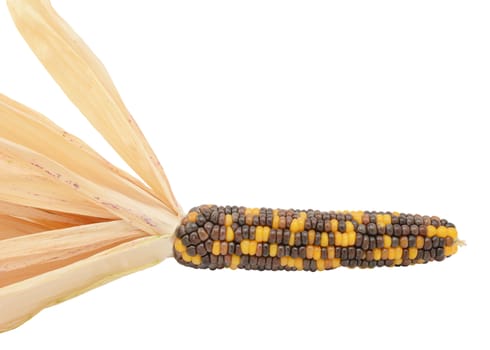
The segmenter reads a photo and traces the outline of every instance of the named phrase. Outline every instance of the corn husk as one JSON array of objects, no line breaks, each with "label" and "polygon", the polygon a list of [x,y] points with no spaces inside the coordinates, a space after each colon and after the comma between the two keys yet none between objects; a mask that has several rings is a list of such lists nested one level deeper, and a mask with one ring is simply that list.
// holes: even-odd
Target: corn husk
[{"label": "corn husk", "polygon": [[6,331],[19,325],[44,308],[77,295],[118,277],[155,264],[172,255],[173,234],[181,219],[181,211],[158,159],[125,106],[103,65],[64,20],[58,16],[48,0],[7,0],[10,12],[19,31],[38,58],[69,98],[121,156],[142,180],[137,179],[108,162],[81,140],[57,126],[46,117],[14,100],[0,94],[0,331]]}]

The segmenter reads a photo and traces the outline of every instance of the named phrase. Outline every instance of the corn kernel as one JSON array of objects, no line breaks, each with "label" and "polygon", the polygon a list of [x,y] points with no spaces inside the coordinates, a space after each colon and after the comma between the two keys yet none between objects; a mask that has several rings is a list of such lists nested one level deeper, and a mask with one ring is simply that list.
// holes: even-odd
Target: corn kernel
[{"label": "corn kernel", "polygon": [[295,260],[297,259],[290,257],[288,257],[288,259],[287,266],[292,268],[293,267],[295,266]]},{"label": "corn kernel", "polygon": [[446,227],[444,226],[439,226],[436,231],[437,236],[443,238],[447,237],[448,233],[448,231]]},{"label": "corn kernel", "polygon": [[315,260],[319,260],[321,256],[321,248],[317,246],[315,246],[313,252],[313,259]]},{"label": "corn kernel", "polygon": [[376,248],[374,249],[373,250],[373,259],[377,261],[381,259],[381,249],[377,248]]},{"label": "corn kernel", "polygon": [[[214,241],[212,247],[212,254],[215,255],[220,255],[221,248],[220,241]],[[243,248],[242,251],[243,253]],[[242,242],[243,244],[243,241]]]},{"label": "corn kernel", "polygon": [[391,237],[388,235],[383,235],[383,243],[385,248],[387,248],[391,247],[392,241]]},{"label": "corn kernel", "polygon": [[347,233],[354,232],[354,226],[352,222],[351,221],[347,221],[346,224],[346,231]]},{"label": "corn kernel", "polygon": [[176,239],[174,245],[175,250],[180,253],[183,253],[181,252],[185,251],[185,247],[182,242],[181,239]]},{"label": "corn kernel", "polygon": [[263,236],[263,226],[257,226],[255,232],[255,240],[258,242],[262,242],[264,241]]},{"label": "corn kernel", "polygon": [[344,233],[342,235],[341,233],[342,240],[341,238],[341,243],[342,247],[347,247],[348,245],[348,235]]},{"label": "corn kernel", "polygon": [[383,217],[383,221],[385,225],[388,225],[392,223],[391,220],[391,215],[387,214],[384,214]]},{"label": "corn kernel", "polygon": [[234,240],[234,232],[232,228],[228,226],[226,229],[226,241],[230,242]]},{"label": "corn kernel", "polygon": [[305,220],[306,219],[301,217],[297,219],[298,227],[298,232],[300,232],[304,231]]},{"label": "corn kernel", "polygon": [[225,226],[231,226],[233,222],[232,215],[230,214],[226,214],[225,217]]},{"label": "corn kernel", "polygon": [[340,260],[339,258],[335,258],[333,259],[332,260],[332,268],[336,268],[340,266]]},{"label": "corn kernel", "polygon": [[313,259],[314,247],[312,245],[308,245],[306,248],[306,258],[309,259]]},{"label": "corn kernel", "polygon": [[275,244],[270,244],[269,249],[269,254],[271,257],[275,257],[277,255],[277,251],[278,245],[274,243]]},{"label": "corn kernel", "polygon": [[325,260],[321,259],[317,261],[317,269],[318,271],[322,271],[325,270]]},{"label": "corn kernel", "polygon": [[274,215],[273,217],[272,224],[272,228],[274,229],[278,229],[279,225],[279,219],[280,219],[278,215]]},{"label": "corn kernel", "polygon": [[237,255],[232,255],[231,261],[231,265],[229,266],[233,269],[236,269],[240,263],[240,257]]},{"label": "corn kernel", "polygon": [[290,230],[291,234],[293,234],[301,231],[299,229],[299,224],[297,219],[293,219],[290,225]]},{"label": "corn kernel", "polygon": [[396,247],[395,250],[395,260],[401,259],[403,254],[403,249],[400,247]]},{"label": "corn kernel", "polygon": [[186,262],[191,262],[192,258],[192,257],[188,255],[186,251],[185,251],[183,252],[182,253],[182,259]]},{"label": "corn kernel", "polygon": [[263,229],[263,242],[267,242],[269,239],[270,235],[270,231],[271,231],[270,227],[266,226]]},{"label": "corn kernel", "polygon": [[198,214],[197,212],[190,212],[187,216],[188,221],[191,222],[196,222]]},{"label": "corn kernel", "polygon": [[[240,242],[240,246],[242,254],[244,255],[248,255],[249,253],[249,251],[250,241],[245,239]],[[214,251],[214,243],[213,245],[213,253]],[[217,255],[216,253],[215,255]]]},{"label": "corn kernel", "polygon": [[340,232],[336,232],[334,233],[335,241],[335,246],[341,246],[342,244],[342,234]]},{"label": "corn kernel", "polygon": [[338,221],[336,219],[332,219],[331,221],[330,219],[331,227],[331,231],[333,232],[337,232],[338,230]]},{"label": "corn kernel", "polygon": [[457,231],[454,227],[450,227],[449,226],[447,235],[452,238],[455,239],[457,238]]},{"label": "corn kernel", "polygon": [[323,247],[326,247],[328,244],[328,234],[326,232],[322,232],[321,235],[320,245]]},{"label": "corn kernel", "polygon": [[295,267],[299,270],[303,270],[303,259],[298,257],[298,258],[295,259]]},{"label": "corn kernel", "polygon": [[413,260],[414,259],[417,257],[418,250],[416,249],[418,248],[412,247],[410,248],[409,249],[409,259]]},{"label": "corn kernel", "polygon": [[335,248],[331,246],[330,245],[327,249],[327,258],[329,259],[333,259],[335,256]]},{"label": "corn kernel", "polygon": [[257,241],[253,240],[251,240],[249,244],[249,255],[256,255],[257,249]]},{"label": "corn kernel", "polygon": [[196,265],[196,266],[201,264],[202,260],[201,256],[200,255],[197,255],[193,256],[191,260],[192,264]]},{"label": "corn kernel", "polygon": [[431,238],[435,236],[436,234],[436,228],[432,225],[428,225],[427,228],[427,237]]},{"label": "corn kernel", "polygon": [[389,248],[388,257],[389,260],[394,260],[395,258],[395,248]]},{"label": "corn kernel", "polygon": [[347,232],[348,238],[348,246],[354,246],[356,241],[356,233],[354,232],[349,232],[348,234]]},{"label": "corn kernel", "polygon": [[308,244],[311,245],[313,244],[315,240],[315,236],[316,234],[315,230],[312,230],[312,229],[308,231]]},{"label": "corn kernel", "polygon": [[287,256],[283,256],[280,258],[280,262],[281,266],[286,266],[288,262],[288,258]]}]

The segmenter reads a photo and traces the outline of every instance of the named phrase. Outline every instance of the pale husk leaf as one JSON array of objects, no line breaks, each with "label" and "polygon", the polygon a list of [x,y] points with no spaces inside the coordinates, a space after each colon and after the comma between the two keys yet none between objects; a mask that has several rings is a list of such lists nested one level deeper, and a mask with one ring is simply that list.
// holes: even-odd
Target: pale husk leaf
[{"label": "pale husk leaf", "polygon": [[170,235],[177,225],[179,219],[159,205],[159,201],[155,199],[156,203],[145,203],[114,190],[94,181],[92,178],[88,179],[64,167],[58,163],[44,156],[25,147],[0,138],[0,166],[14,173],[18,171],[47,177],[63,186],[70,188],[120,218],[125,220],[135,227],[151,234]]},{"label": "pale husk leaf", "polygon": [[100,251],[131,240],[148,236],[148,234],[136,229],[126,222],[119,220],[115,221],[78,226],[64,229],[46,231],[3,240],[0,245],[0,269],[1,273],[0,286],[1,287],[65,266],[76,261],[81,260]]},{"label": "pale husk leaf", "polygon": [[19,31],[38,58],[69,98],[90,121],[120,155],[147,184],[155,191],[159,199],[175,214],[179,214],[180,209],[173,195],[167,179],[157,158],[144,136],[122,101],[109,75],[103,65],[83,41],[71,28],[54,10],[48,0],[7,0],[11,14]]},{"label": "pale husk leaf", "polygon": [[61,302],[122,276],[153,265],[172,255],[172,239],[168,237],[153,236],[135,240],[104,251],[85,259],[66,266],[8,286],[0,288],[0,332],[9,330],[22,324],[44,308]]}]

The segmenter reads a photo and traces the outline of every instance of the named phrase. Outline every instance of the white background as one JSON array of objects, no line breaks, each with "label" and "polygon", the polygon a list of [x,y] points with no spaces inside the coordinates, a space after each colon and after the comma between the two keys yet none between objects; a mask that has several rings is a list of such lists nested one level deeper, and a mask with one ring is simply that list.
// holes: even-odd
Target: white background
[{"label": "white background", "polygon": [[[159,156],[183,209],[204,203],[324,209],[375,209],[439,215],[453,221],[468,245],[446,262],[405,268],[353,270],[343,268],[323,273],[282,273],[237,271],[203,271],[184,268],[172,260],[109,284],[43,312],[19,328],[0,335],[0,349],[213,349],[434,348],[488,348],[489,288],[489,136],[485,121],[490,115],[490,9],[487,1],[197,1],[53,1],[56,8],[76,29],[106,65],[127,104]],[[48,76],[16,32],[3,2],[0,7],[0,91],[38,110],[81,137],[116,164],[124,166]]]}]

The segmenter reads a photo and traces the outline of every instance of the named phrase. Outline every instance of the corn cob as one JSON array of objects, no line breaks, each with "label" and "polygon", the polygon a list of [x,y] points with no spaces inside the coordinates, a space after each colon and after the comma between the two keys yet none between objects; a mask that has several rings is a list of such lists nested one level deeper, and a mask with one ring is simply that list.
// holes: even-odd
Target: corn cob
[{"label": "corn cob", "polygon": [[441,261],[457,252],[458,246],[457,232],[455,226],[446,220],[437,217],[385,212],[360,211],[326,212],[310,210],[255,209],[233,206],[203,205],[192,209],[183,219],[176,231],[176,238],[174,244],[174,255],[178,262],[186,266],[197,268],[221,269],[226,267],[259,270],[315,271],[329,270],[341,266],[349,267],[372,268],[378,266],[405,266],[432,261]]}]

